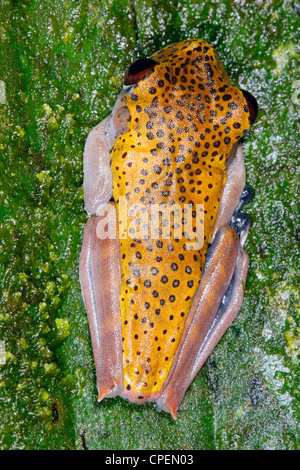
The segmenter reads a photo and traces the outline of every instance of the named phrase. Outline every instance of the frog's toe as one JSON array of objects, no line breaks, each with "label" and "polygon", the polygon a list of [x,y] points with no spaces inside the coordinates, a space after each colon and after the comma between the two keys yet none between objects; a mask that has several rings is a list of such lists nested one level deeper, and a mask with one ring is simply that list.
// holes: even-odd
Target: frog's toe
[{"label": "frog's toe", "polygon": [[246,213],[241,212],[243,208],[244,204],[252,200],[254,196],[254,192],[251,187],[245,186],[244,190],[242,194],[238,205],[232,215],[229,225],[236,231],[239,236],[241,246],[243,246],[246,240],[248,235],[249,229],[252,223],[252,219],[250,215]]},{"label": "frog's toe", "polygon": [[237,232],[240,237],[244,237],[244,234],[247,233],[252,222],[252,219],[250,215],[245,213],[235,213],[237,214],[233,214],[230,224],[231,227]]}]

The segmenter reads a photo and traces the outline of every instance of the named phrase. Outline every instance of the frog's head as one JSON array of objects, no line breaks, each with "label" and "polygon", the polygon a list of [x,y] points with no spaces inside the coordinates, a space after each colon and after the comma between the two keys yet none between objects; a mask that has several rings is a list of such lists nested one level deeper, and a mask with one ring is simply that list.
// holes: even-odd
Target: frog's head
[{"label": "frog's head", "polygon": [[149,58],[139,59],[131,64],[125,76],[125,84],[123,92],[127,98],[127,105],[132,122],[131,129],[143,135],[144,131],[149,140],[154,139],[158,136],[165,134],[167,128],[173,130],[172,135],[179,129],[181,145],[190,142],[202,149],[201,157],[221,161],[228,156],[232,147],[250,128],[257,116],[258,108],[255,98],[248,92],[239,89],[232,85],[217,55],[212,47],[203,40],[187,40],[180,43],[171,45],[157,52]]}]

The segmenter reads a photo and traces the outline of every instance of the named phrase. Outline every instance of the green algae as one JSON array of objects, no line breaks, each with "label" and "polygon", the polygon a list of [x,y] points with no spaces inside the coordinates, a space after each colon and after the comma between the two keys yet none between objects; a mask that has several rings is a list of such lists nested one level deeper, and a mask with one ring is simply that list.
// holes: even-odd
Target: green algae
[{"label": "green algae", "polygon": [[[39,0],[17,2],[0,0],[0,202],[0,277],[1,281],[0,338],[5,344],[5,364],[0,365],[0,449],[296,449],[299,441],[299,323],[297,215],[298,190],[297,159],[299,155],[299,99],[299,17],[294,3],[287,1],[180,1],[171,0],[45,1],[42,8]],[[256,124],[243,141],[247,171],[247,181],[255,190],[255,198],[246,208],[254,220],[246,246],[251,258],[244,305],[239,315],[190,387],[175,421],[152,404],[136,406],[118,398],[97,403],[94,365],[87,324],[78,281],[78,260],[83,229],[87,216],[83,208],[82,173],[82,155],[84,143],[89,130],[109,113],[120,90],[126,68],[138,56],[148,56],[165,45],[191,37],[202,37],[215,47],[233,82],[256,96],[261,109]]]}]

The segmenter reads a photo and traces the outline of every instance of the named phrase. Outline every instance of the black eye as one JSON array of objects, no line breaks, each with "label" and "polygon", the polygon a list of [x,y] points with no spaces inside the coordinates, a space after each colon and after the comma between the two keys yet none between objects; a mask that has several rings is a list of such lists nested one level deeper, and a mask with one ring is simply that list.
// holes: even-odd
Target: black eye
[{"label": "black eye", "polygon": [[145,59],[139,59],[132,63],[126,72],[124,81],[125,85],[130,85],[135,84],[137,83],[147,75],[150,71],[154,69],[155,65],[157,65],[157,62],[152,59],[147,58]]},{"label": "black eye", "polygon": [[256,100],[253,96],[252,94],[245,90],[240,89],[247,102],[250,114],[250,118],[251,124],[253,124],[257,117],[258,113],[259,110],[257,101]]}]

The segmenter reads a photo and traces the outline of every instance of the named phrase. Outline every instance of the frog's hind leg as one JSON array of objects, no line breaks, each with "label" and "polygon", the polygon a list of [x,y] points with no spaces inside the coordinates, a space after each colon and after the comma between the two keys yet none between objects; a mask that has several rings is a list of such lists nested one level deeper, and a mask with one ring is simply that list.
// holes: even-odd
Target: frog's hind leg
[{"label": "frog's hind leg", "polygon": [[[87,211],[92,214],[85,227],[79,266],[79,272],[82,294],[88,318],[96,369],[99,402],[102,398],[118,395],[123,388],[122,367],[122,342],[120,304],[120,295],[121,283],[118,234],[116,229],[117,219],[115,204],[111,201],[113,188],[110,162],[109,149],[119,133],[110,115],[90,131],[84,150],[84,200]],[[105,235],[105,227],[106,223],[111,231]],[[99,227],[102,228],[102,234],[99,233]]]},{"label": "frog's hind leg", "polygon": [[[210,348],[207,347],[207,339],[213,329],[218,310],[227,289],[233,276],[239,254],[239,237],[233,228],[226,227],[219,230],[209,251],[204,273],[186,322],[183,333],[166,382],[166,387],[157,401],[159,407],[176,417],[176,412],[193,377],[197,372],[209,354],[208,349],[212,351],[213,345],[217,343],[222,336],[214,335],[214,342],[210,341]],[[224,320],[224,330],[230,325]],[[206,357],[202,354],[207,353]]]},{"label": "frog's hind leg", "polygon": [[[92,216],[88,221],[85,228],[82,249],[80,257],[80,280],[85,307],[87,312],[93,350],[96,369],[98,396],[99,401],[106,397],[117,396],[123,388],[122,365],[122,344],[120,302],[120,268],[118,239],[101,239],[97,234],[97,224],[102,221],[102,216]],[[110,217],[112,211],[109,211]]]},{"label": "frog's hind leg", "polygon": [[[235,161],[232,163],[231,172],[225,193],[226,200],[220,211],[218,220],[219,228],[214,235],[212,243],[207,253],[204,273],[186,322],[182,337],[176,353],[163,391],[157,402],[158,406],[164,410],[170,412],[174,417],[188,387],[218,342],[237,314],[243,302],[244,290],[249,262],[249,257],[243,247],[247,236],[250,223],[250,217],[240,212],[244,203],[248,201],[253,194],[249,188],[245,186],[245,180],[244,163],[241,148],[238,148]],[[231,201],[235,201],[236,209],[231,209],[230,205]]]}]

